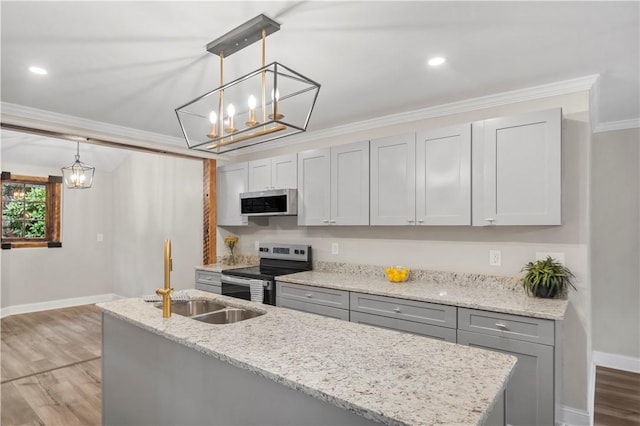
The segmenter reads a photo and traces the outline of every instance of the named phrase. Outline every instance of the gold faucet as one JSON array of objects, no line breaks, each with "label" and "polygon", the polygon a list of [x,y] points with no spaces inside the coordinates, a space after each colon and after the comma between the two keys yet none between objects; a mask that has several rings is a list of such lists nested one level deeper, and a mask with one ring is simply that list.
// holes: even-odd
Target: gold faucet
[{"label": "gold faucet", "polygon": [[164,259],[164,288],[156,290],[156,294],[162,297],[162,308],[163,318],[167,318],[171,317],[171,294],[173,290],[170,286],[170,274],[172,269],[171,246],[171,240],[165,240]]}]

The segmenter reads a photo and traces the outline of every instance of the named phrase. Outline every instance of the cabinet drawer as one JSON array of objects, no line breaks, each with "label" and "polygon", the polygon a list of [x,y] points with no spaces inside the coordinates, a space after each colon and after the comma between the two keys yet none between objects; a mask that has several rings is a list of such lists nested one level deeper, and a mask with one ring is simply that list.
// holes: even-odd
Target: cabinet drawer
[{"label": "cabinet drawer", "polygon": [[349,308],[349,292],[345,291],[332,289],[315,287],[281,282],[277,282],[276,298],[295,300],[315,304],[348,310]]},{"label": "cabinet drawer", "polygon": [[381,316],[352,311],[350,315],[350,321],[358,323],[371,325],[379,327],[398,331],[402,331],[420,335],[431,338],[456,343],[456,331],[455,329],[414,322],[400,319]]},{"label": "cabinet drawer", "polygon": [[457,324],[456,307],[389,297],[357,293],[351,292],[350,309],[355,311],[427,324],[456,329]]},{"label": "cabinet drawer", "polygon": [[195,278],[197,283],[208,284],[217,284],[219,287],[221,284],[221,273],[217,272],[210,271],[196,270]]},{"label": "cabinet drawer", "polygon": [[489,335],[505,337],[549,345],[554,345],[554,321],[550,320],[476,310],[465,308],[458,308],[458,328],[462,330],[470,331]]},{"label": "cabinet drawer", "polygon": [[320,315],[333,318],[349,321],[349,311],[345,309],[341,309],[333,307],[321,305],[285,298],[277,298],[277,306]]}]

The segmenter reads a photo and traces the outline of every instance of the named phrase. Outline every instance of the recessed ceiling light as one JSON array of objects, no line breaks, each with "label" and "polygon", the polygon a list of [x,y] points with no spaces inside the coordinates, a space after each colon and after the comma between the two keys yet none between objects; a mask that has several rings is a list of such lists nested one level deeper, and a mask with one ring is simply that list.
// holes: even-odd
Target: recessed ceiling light
[{"label": "recessed ceiling light", "polygon": [[48,73],[46,69],[40,67],[34,66],[30,66],[29,69],[29,71],[35,74],[40,75],[47,75]]},{"label": "recessed ceiling light", "polygon": [[431,66],[438,66],[443,64],[446,60],[444,57],[434,57],[428,60],[428,64]]}]

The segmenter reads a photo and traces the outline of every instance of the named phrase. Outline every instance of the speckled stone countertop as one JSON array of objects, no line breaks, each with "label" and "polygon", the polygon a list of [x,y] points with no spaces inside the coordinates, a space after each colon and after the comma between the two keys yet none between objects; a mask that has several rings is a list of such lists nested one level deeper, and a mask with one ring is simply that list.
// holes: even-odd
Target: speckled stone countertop
[{"label": "speckled stone countertop", "polygon": [[516,360],[514,356],[448,343],[413,335],[230,298],[196,290],[186,290],[193,297],[215,299],[229,305],[263,311],[264,315],[237,323],[224,325],[207,324],[177,315],[163,320],[160,310],[139,299],[125,299],[97,304],[104,312],[171,340],[314,397],[346,409],[380,423],[396,425],[430,425],[443,424],[472,425],[481,424],[505,388]]},{"label": "speckled stone countertop", "polygon": [[383,267],[368,267],[364,265],[345,265],[335,264],[330,266],[320,264],[318,270],[287,275],[278,277],[278,281],[351,291],[455,306],[555,320],[563,320],[568,303],[568,299],[542,299],[528,296],[515,277],[503,277],[474,274],[465,274],[435,271],[411,271],[409,280],[403,283],[391,283],[384,276]]},{"label": "speckled stone countertop", "polygon": [[209,271],[216,272],[220,272],[223,270],[234,269],[254,266],[258,265],[258,261],[253,261],[250,259],[240,259],[240,261],[233,265],[227,264],[221,261],[217,263],[197,266],[196,269],[199,270]]}]

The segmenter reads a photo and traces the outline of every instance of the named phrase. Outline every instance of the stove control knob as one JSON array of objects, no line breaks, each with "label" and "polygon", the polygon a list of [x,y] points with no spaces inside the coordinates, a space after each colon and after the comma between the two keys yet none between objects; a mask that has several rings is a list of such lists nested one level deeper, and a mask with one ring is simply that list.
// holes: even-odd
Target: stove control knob
[{"label": "stove control knob", "polygon": [[298,249],[295,249],[294,252],[294,254],[300,254]]},{"label": "stove control knob", "polygon": [[300,250],[300,254],[303,255],[305,255],[305,250]]}]

